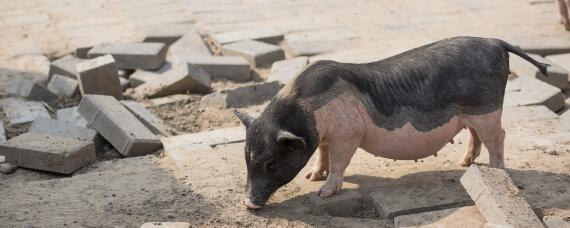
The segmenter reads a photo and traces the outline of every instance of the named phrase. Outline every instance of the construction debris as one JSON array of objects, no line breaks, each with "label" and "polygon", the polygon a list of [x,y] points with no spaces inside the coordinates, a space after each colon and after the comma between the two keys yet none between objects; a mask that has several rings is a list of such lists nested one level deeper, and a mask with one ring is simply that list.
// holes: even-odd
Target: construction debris
[{"label": "construction debris", "polygon": [[108,95],[113,96],[118,99],[122,99],[122,90],[119,79],[117,66],[116,66],[114,58],[110,55],[106,55],[85,61],[76,65],[79,76],[79,86],[82,96],[89,94]]},{"label": "construction debris", "polygon": [[167,49],[165,43],[111,43],[109,44],[104,44],[93,47],[88,53],[89,58],[93,58],[105,55],[112,55],[116,62],[118,69],[146,69],[150,70],[159,68],[165,60]]}]

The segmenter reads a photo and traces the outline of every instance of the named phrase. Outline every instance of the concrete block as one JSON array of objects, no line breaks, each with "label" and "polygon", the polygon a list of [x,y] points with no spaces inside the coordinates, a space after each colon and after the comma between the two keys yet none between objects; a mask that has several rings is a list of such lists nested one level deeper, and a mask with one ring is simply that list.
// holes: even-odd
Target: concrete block
[{"label": "concrete block", "polygon": [[80,91],[83,96],[89,94],[108,95],[113,96],[118,99],[122,99],[122,91],[119,79],[117,65],[116,67],[115,61],[111,55],[106,55],[85,61],[76,65],[79,75],[79,85]]},{"label": "concrete block", "polygon": [[461,183],[475,203],[488,223],[500,225],[510,225],[516,227],[544,227],[522,194],[504,170],[471,165],[460,180]]},{"label": "concrete block", "polygon": [[87,126],[87,121],[81,116],[77,110],[78,106],[74,106],[76,107],[65,108],[57,110],[57,119],[76,126],[86,128]]},{"label": "concrete block", "polygon": [[48,80],[51,80],[52,76],[57,74],[58,75],[66,77],[73,79],[77,79],[78,74],[76,68],[75,69],[76,64],[86,61],[71,55],[67,55],[65,56],[60,58],[52,62],[50,65],[48,76]]},{"label": "concrete block", "polygon": [[159,68],[165,60],[167,49],[165,43],[111,43],[109,44],[104,44],[93,47],[88,53],[89,58],[92,58],[109,54],[112,55],[116,62],[119,69],[148,69],[150,70]]},{"label": "concrete block", "polygon": [[192,30],[192,26],[187,25],[183,24],[174,24],[170,25],[164,25],[156,26],[145,28],[143,32],[145,37],[143,42],[148,42],[163,43],[167,46],[169,46],[178,40],[185,35],[188,31]]},{"label": "concrete block", "polygon": [[132,87],[137,87],[149,81],[151,81],[155,79],[158,79],[167,72],[171,70],[173,66],[172,62],[168,61],[166,61],[159,69],[152,71],[137,69],[131,76],[130,74],[129,80]]},{"label": "concrete block", "polygon": [[201,98],[201,105],[206,106],[213,106],[223,108],[237,108],[262,103],[271,99],[277,94],[281,87],[277,81],[271,82],[265,82],[255,83],[231,89],[227,89],[216,93],[209,94]]},{"label": "concrete block", "polygon": [[567,221],[557,216],[544,216],[543,219],[543,221],[547,228],[570,228],[570,221]]},{"label": "concrete block", "polygon": [[486,221],[476,206],[466,206],[468,207],[452,208],[443,210],[431,211],[415,214],[398,216],[394,218],[394,223],[395,227],[407,228],[408,227],[419,227],[423,228],[432,227],[462,227],[485,228]]},{"label": "concrete block", "polygon": [[317,214],[321,214],[325,213],[332,216],[346,217],[350,217],[357,213],[357,212],[361,210],[363,205],[362,196],[358,191],[354,190],[344,190],[337,194],[333,197],[326,198],[322,198],[315,194],[310,196],[311,205],[311,209],[313,213]]},{"label": "concrete block", "polygon": [[236,56],[213,56],[211,57],[201,57],[191,58],[188,62],[199,67],[210,75],[213,80],[223,79],[227,80],[238,81],[246,81],[251,79],[250,74],[250,66],[248,61],[242,57]]},{"label": "concrete block", "polygon": [[286,40],[285,45],[287,49],[291,54],[293,56],[311,56],[331,52],[335,51],[338,47],[338,43],[329,41],[317,41],[305,40],[307,41],[299,40],[293,40],[295,41]]},{"label": "concrete block", "polygon": [[284,85],[293,80],[307,65],[309,61],[307,57],[298,57],[296,58],[274,62],[271,68],[270,74],[266,81],[277,81],[281,84]]},{"label": "concrete block", "polygon": [[189,228],[192,226],[188,223],[184,222],[147,222],[149,223],[145,223],[140,227],[143,228]]},{"label": "concrete block", "polygon": [[198,58],[204,56],[211,56],[211,53],[208,47],[204,42],[202,38],[195,30],[191,30],[191,31],[187,33],[177,41],[171,45],[168,51],[168,57],[166,58],[177,64],[188,61],[193,58]]},{"label": "concrete block", "polygon": [[29,100],[37,101],[52,102],[56,100],[59,97],[43,86],[30,80],[22,78],[18,78],[12,81],[10,94],[18,96],[25,98]]},{"label": "concrete block", "polygon": [[153,114],[142,105],[135,101],[125,100],[120,102],[136,117],[149,129],[155,134],[164,135],[168,135],[162,121]]},{"label": "concrete block", "polygon": [[212,38],[215,43],[220,46],[226,44],[244,40],[255,40],[267,43],[276,44],[283,40],[284,35],[283,32],[273,29],[257,28],[259,29],[248,29],[244,30],[232,31],[218,33],[211,35]]},{"label": "concrete block", "polygon": [[165,141],[165,144],[168,143],[173,146],[179,146],[180,143],[187,144],[199,144],[211,146],[215,146],[220,145],[245,141],[246,132],[243,126],[237,126],[239,127],[234,127],[218,129],[213,130],[187,134],[170,137],[162,140]]},{"label": "concrete block", "polygon": [[26,101],[21,99],[15,98],[7,98],[0,100],[0,105],[5,113],[7,118],[7,123],[10,125],[16,125],[29,123],[39,117],[45,117],[49,118],[50,116],[47,110],[42,103],[37,102],[33,101]]},{"label": "concrete block", "polygon": [[92,46],[84,46],[80,47],[77,47],[74,54],[75,54],[75,57],[82,59],[88,59],[88,52],[91,50]]},{"label": "concrete block", "polygon": [[228,44],[221,46],[221,51],[222,55],[227,56],[241,56],[245,58],[253,67],[257,67],[269,65],[276,61],[281,60],[285,58],[283,50],[278,46],[258,41],[252,40],[246,40]]},{"label": "concrete block", "polygon": [[[6,137],[6,133],[3,122],[0,119],[0,143],[1,143],[5,142],[7,138]],[[4,161],[0,162],[1,163]]]},{"label": "concrete block", "polygon": [[182,93],[206,93],[210,91],[211,80],[210,75],[198,67],[194,65],[186,63],[182,63],[173,67],[172,69],[160,76],[160,78],[155,79],[135,88],[133,93],[135,97],[144,97],[153,98]]},{"label": "concrete block", "polygon": [[554,111],[558,111],[564,107],[564,98],[560,89],[535,78],[523,76],[508,82],[506,88],[506,92],[503,107],[524,106],[543,105]]},{"label": "concrete block", "polygon": [[59,96],[70,97],[74,97],[77,93],[79,84],[77,80],[62,76],[58,74],[54,74],[51,78],[47,86],[47,89],[53,93]]},{"label": "concrete block", "polygon": [[65,174],[70,174],[96,159],[93,143],[79,139],[56,136],[31,133],[25,133],[11,139],[7,142],[0,145],[0,155],[6,156],[8,162],[21,167]]},{"label": "concrete block", "polygon": [[88,121],[88,127],[95,129],[121,153],[125,156],[137,156],[149,154],[154,152],[160,148],[161,144],[157,137],[147,128],[131,113],[114,98],[110,96],[94,95],[85,95],[81,101],[78,108],[78,112]]},{"label": "concrete block", "polygon": [[43,118],[41,117],[34,120],[28,132],[32,133],[72,138],[90,142],[93,143],[96,153],[99,154],[104,152],[104,148],[105,140],[95,130],[76,126],[72,124],[61,120],[57,120],[49,118]]}]

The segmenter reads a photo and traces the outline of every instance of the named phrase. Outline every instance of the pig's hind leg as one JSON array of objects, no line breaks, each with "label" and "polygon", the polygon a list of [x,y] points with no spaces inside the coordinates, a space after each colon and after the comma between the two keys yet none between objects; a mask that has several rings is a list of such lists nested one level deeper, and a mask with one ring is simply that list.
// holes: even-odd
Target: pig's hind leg
[{"label": "pig's hind leg", "polygon": [[504,144],[505,132],[502,127],[501,122],[501,118],[502,110],[501,109],[487,114],[479,115],[470,115],[465,117],[467,125],[473,128],[478,136],[489,152],[490,167],[497,168],[504,168]]},{"label": "pig's hind leg", "polygon": [[319,145],[318,154],[318,156],[310,171],[306,174],[306,178],[310,180],[311,181],[316,181],[323,180],[324,178],[324,173],[329,173],[329,145],[327,144],[321,144],[323,145]]},{"label": "pig's hind leg", "polygon": [[470,133],[469,139],[466,151],[461,159],[458,163],[459,165],[464,166],[468,166],[472,164],[479,155],[481,150],[481,145],[482,143],[476,131],[471,127],[467,127]]}]

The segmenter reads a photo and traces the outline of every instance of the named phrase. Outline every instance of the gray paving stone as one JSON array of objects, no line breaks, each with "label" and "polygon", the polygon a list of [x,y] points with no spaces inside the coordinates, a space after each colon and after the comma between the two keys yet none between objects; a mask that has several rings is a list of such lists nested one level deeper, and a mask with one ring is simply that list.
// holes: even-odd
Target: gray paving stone
[{"label": "gray paving stone", "polygon": [[135,88],[133,93],[135,97],[144,98],[142,97],[153,98],[167,96],[172,94],[189,93],[206,93],[210,91],[211,80],[210,75],[198,67],[188,63],[183,63],[173,67],[173,68],[154,80],[145,83]]},{"label": "gray paving stone", "polygon": [[311,41],[295,40],[293,41],[285,40],[285,44],[288,50],[292,56],[311,56],[325,53],[332,52],[336,50],[338,45],[336,42],[324,41]]},{"label": "gray paving stone", "polygon": [[281,84],[284,85],[293,80],[307,65],[309,61],[307,57],[298,57],[296,58],[290,59],[274,62],[271,68],[270,74],[266,81],[277,81]]},{"label": "gray paving stone", "polygon": [[236,81],[246,81],[251,79],[250,74],[250,66],[248,61],[242,57],[236,56],[217,56],[207,57],[198,57],[190,59],[188,62],[199,67],[206,72],[211,76],[213,80],[222,79]]},{"label": "gray paving stone", "polygon": [[109,54],[112,55],[116,62],[118,68],[123,69],[148,69],[150,70],[159,68],[165,60],[167,48],[165,44],[161,43],[112,43],[108,44],[104,44],[93,47],[88,53],[88,57],[92,58]]},{"label": "gray paving stone", "polygon": [[57,99],[59,97],[43,86],[30,80],[23,78],[17,78],[16,80],[12,81],[10,94],[18,96],[25,98],[29,100],[38,101],[51,102]]},{"label": "gray paving stone", "polygon": [[88,127],[95,129],[121,153],[125,156],[138,156],[153,153],[161,147],[161,141],[131,113],[114,98],[110,96],[94,95],[85,95],[81,101],[78,108],[78,112],[88,121]]},{"label": "gray paving stone", "polygon": [[496,169],[471,165],[460,180],[461,183],[475,203],[488,223],[502,225],[510,225],[516,227],[544,227],[520,191],[504,170],[500,169]]},{"label": "gray paving stone", "polygon": [[143,42],[154,42],[163,43],[167,46],[169,46],[178,40],[182,37],[189,31],[193,29],[191,25],[181,24],[173,24],[171,25],[164,25],[156,26],[145,28],[143,32],[145,37]]},{"label": "gray paving stone", "polygon": [[62,76],[58,74],[54,74],[51,78],[47,86],[47,89],[58,96],[73,97],[77,94],[78,90],[78,86],[79,84],[77,80]]},{"label": "gray paving stone", "polygon": [[394,223],[395,227],[407,228],[416,227],[462,227],[485,228],[486,221],[476,206],[469,206],[467,207],[453,208],[442,210],[425,212],[416,214],[398,216],[394,218]]},{"label": "gray paving stone", "polygon": [[[7,138],[6,139],[6,134],[3,122],[0,119],[0,143],[1,143],[5,142]],[[2,163],[1,161],[0,163]]]},{"label": "gray paving stone", "polygon": [[570,228],[570,221],[566,221],[560,217],[556,216],[544,216],[543,219],[543,221],[547,228]]},{"label": "gray paving stone", "polygon": [[1,100],[0,101],[0,105],[5,113],[7,118],[8,125],[16,125],[30,123],[35,119],[39,117],[50,117],[49,113],[42,103],[33,101],[26,101],[21,99],[15,98],[6,98]]},{"label": "gray paving stone", "polygon": [[219,92],[214,93],[206,95],[201,100],[201,105],[206,106],[213,106],[223,108],[237,108],[262,103],[269,100],[275,96],[279,91],[281,87],[278,81],[271,82],[263,82],[246,85],[231,89],[226,89]]},{"label": "gray paving stone", "polygon": [[241,142],[245,141],[245,130],[243,126],[238,126],[236,127],[224,128],[187,134],[174,136],[163,139],[164,143],[169,145],[173,147],[177,147],[182,145],[191,144],[198,144],[212,146]]},{"label": "gray paving stone", "polygon": [[198,58],[202,56],[211,56],[211,53],[208,47],[202,38],[195,30],[191,30],[178,40],[169,47],[167,60],[168,59],[172,61],[177,64],[187,61],[193,58]]},{"label": "gray paving stone", "polygon": [[530,77],[522,76],[514,80],[507,82],[506,91],[503,107],[522,106],[543,105],[554,111],[558,111],[564,107],[564,98],[560,89],[537,79]]},{"label": "gray paving stone", "polygon": [[350,217],[357,213],[357,212],[361,210],[363,205],[362,196],[358,191],[354,190],[344,190],[333,196],[335,197],[322,198],[315,194],[310,196],[311,205],[311,209],[313,213],[317,214],[321,214],[325,213],[332,216],[346,217]]},{"label": "gray paving stone", "polygon": [[65,174],[70,174],[96,159],[94,147],[92,143],[84,140],[50,135],[46,135],[31,133],[25,133],[11,139],[7,142],[0,145],[0,155],[6,156],[7,162],[14,164],[21,167]]},{"label": "gray paving stone", "polygon": [[63,76],[68,77],[72,79],[77,79],[78,75],[77,71],[75,67],[76,64],[81,62],[85,60],[83,60],[71,55],[67,55],[65,56],[60,58],[52,62],[50,65],[48,76],[48,80],[51,80],[52,76],[56,74]]},{"label": "gray paving stone", "polygon": [[283,50],[278,46],[258,41],[252,40],[245,40],[223,45],[222,44],[221,49],[222,55],[227,56],[241,56],[245,58],[253,67],[257,67],[269,65],[276,61],[281,60],[285,58]]},{"label": "gray paving stone", "polygon": [[86,128],[87,126],[87,121],[79,114],[77,110],[78,106],[74,106],[76,107],[65,108],[57,110],[57,119],[76,126]]},{"label": "gray paving stone", "polygon": [[114,58],[110,55],[106,55],[85,61],[76,65],[79,75],[79,85],[80,91],[83,96],[90,94],[108,95],[113,96],[118,99],[122,99],[122,91],[119,79],[117,66],[116,66]]},{"label": "gray paving stone", "polygon": [[149,129],[155,134],[164,135],[168,135],[162,121],[153,114],[142,105],[135,101],[125,100],[120,102],[134,115]]},{"label": "gray paving stone", "polygon": [[131,87],[137,87],[149,81],[159,78],[167,72],[172,69],[173,65],[171,61],[166,61],[159,69],[152,71],[137,69],[134,73],[130,75],[129,79]]},{"label": "gray paving stone", "polygon": [[255,40],[267,43],[273,44],[277,44],[282,41],[284,36],[283,32],[273,29],[259,28],[251,29],[234,31],[222,32],[211,35],[211,36],[215,43],[219,46],[230,43],[245,40]]},{"label": "gray paving stone", "polygon": [[83,127],[77,126],[65,121],[42,117],[41,117],[34,120],[29,130],[30,133],[49,135],[83,140],[84,141],[92,142],[95,150],[97,154],[102,154],[104,151],[105,141],[97,131]]}]

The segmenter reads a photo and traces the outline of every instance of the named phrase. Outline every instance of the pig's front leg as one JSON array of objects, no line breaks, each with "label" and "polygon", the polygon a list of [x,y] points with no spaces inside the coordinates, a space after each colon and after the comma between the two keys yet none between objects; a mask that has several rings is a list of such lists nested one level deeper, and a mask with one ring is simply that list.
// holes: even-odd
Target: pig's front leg
[{"label": "pig's front leg", "polygon": [[306,174],[306,178],[310,180],[311,181],[316,181],[323,180],[324,178],[324,173],[330,173],[329,164],[329,145],[327,144],[321,144],[323,145],[319,145],[318,154],[318,156],[310,171]]},{"label": "pig's front leg", "polygon": [[333,143],[330,143],[330,172],[324,185],[320,189],[318,193],[320,197],[324,198],[332,196],[340,190],[342,186],[344,175],[345,170],[359,145],[358,142],[354,142],[337,140]]}]

